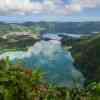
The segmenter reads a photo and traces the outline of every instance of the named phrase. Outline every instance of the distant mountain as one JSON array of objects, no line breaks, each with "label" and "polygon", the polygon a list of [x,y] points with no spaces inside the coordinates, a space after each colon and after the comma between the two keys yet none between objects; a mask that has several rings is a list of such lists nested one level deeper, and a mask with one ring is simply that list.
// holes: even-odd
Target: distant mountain
[{"label": "distant mountain", "polygon": [[44,32],[59,33],[57,32],[64,33],[76,33],[74,34],[79,33],[77,34],[81,33],[88,34],[86,33],[91,33],[100,32],[100,22],[32,22],[16,23],[10,23],[0,22],[0,32],[15,31],[22,31],[26,30],[25,31],[29,30],[33,30],[34,28],[40,30],[42,31],[40,32]]},{"label": "distant mountain", "polygon": [[100,22],[26,22],[22,24],[22,25],[30,27],[28,26],[39,26],[45,29],[46,32],[52,32],[56,33],[60,32],[63,33],[61,32],[68,33],[89,33],[100,32]]}]

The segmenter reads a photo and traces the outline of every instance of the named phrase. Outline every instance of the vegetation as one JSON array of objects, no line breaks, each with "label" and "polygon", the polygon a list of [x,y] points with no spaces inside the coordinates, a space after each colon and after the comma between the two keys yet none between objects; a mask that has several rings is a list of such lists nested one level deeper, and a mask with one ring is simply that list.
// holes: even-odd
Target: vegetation
[{"label": "vegetation", "polygon": [[[100,100],[100,35],[95,35],[97,36],[89,37],[83,37],[80,39],[74,39],[66,38],[62,41],[64,46],[68,46],[64,48],[67,52],[67,50],[72,50],[73,55],[77,64],[76,65],[77,69],[78,69],[82,72],[86,79],[86,84],[82,87],[77,87],[77,86],[76,82],[76,87],[71,88],[69,87],[60,87],[55,85],[55,84],[48,83],[43,79],[44,73],[41,69],[37,69],[39,68],[33,70],[25,68],[23,64],[17,63],[18,64],[13,64],[9,61],[8,57],[6,60],[0,60],[0,100]],[[95,29],[95,26],[99,26],[100,23],[95,23],[92,27],[92,22],[86,23],[82,26],[81,23],[58,23],[60,24],[53,22],[49,23],[43,22],[35,23],[27,22],[29,23],[18,24],[14,24],[0,23],[0,49],[0,53],[8,51],[15,51],[17,47],[17,50],[26,50],[28,45],[29,46],[30,46],[34,44],[37,40],[33,39],[33,37],[25,37],[23,36],[19,38],[18,36],[12,37],[14,36],[8,36],[8,38],[2,38],[2,36],[11,32],[30,32],[34,35],[41,33],[44,31],[47,32],[63,32],[78,33],[77,30],[81,32],[81,33],[85,33],[89,31],[89,30],[93,31],[100,30],[100,28]],[[88,26],[87,28],[85,27]]]},{"label": "vegetation", "polygon": [[90,38],[90,39],[85,40],[80,42],[73,46],[74,53],[73,53],[75,60],[77,64],[77,68],[83,73],[87,80],[88,81],[98,81],[96,82],[100,81],[100,36],[99,34],[95,36]]},{"label": "vegetation", "polygon": [[4,23],[0,23],[0,53],[4,52],[8,50],[8,51],[11,50],[11,51],[15,49],[20,50],[26,49],[28,47],[33,45],[39,38],[40,31],[44,30],[38,26],[32,26],[34,25],[27,27],[29,26],[25,26],[20,24],[12,24],[8,23],[10,24]]},{"label": "vegetation", "polygon": [[[40,31],[42,32],[44,31],[46,32],[57,33],[61,32],[59,33],[87,33],[85,34],[93,32],[99,32],[100,30],[99,25],[100,27],[100,22],[33,22],[17,23],[10,23],[0,22],[0,34],[2,34],[13,31],[14,32],[23,32],[21,31],[28,32],[26,31],[30,32],[29,31],[33,32],[33,33],[37,33],[37,32],[36,31]],[[34,28],[35,26],[35,30],[36,30],[35,32],[34,32]]]},{"label": "vegetation", "polygon": [[100,83],[95,83],[95,82],[91,84],[84,88],[77,88],[77,87],[70,89],[72,88],[62,87],[58,87],[54,85],[50,84],[47,84],[43,79],[43,73],[40,69],[36,69],[32,71],[32,70],[24,68],[23,65],[20,64],[12,65],[8,58],[7,60],[1,60],[0,63],[0,100],[99,100],[100,98]]}]

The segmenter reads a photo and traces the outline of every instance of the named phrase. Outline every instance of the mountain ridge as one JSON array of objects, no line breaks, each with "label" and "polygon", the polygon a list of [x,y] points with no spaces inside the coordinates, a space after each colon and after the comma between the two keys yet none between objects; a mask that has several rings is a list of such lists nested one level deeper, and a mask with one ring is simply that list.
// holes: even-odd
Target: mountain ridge
[{"label": "mountain ridge", "polygon": [[55,33],[73,33],[78,34],[82,33],[84,34],[93,33],[100,32],[100,27],[99,29],[100,23],[100,22],[93,22],[95,21],[87,22],[46,22],[40,21],[42,22],[31,22],[17,23],[12,23],[0,22],[0,28],[1,26],[0,30],[1,32],[2,27],[4,31],[8,29],[7,28],[10,30],[11,29],[13,29],[13,26],[16,30],[16,26],[31,28],[32,30],[32,28],[36,28],[39,27],[44,29],[43,33],[44,32]]}]

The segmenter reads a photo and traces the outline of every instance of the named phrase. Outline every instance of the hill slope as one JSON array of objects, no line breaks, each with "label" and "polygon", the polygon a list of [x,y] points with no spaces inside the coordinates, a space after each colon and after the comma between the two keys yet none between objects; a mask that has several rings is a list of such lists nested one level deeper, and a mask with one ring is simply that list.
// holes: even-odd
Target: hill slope
[{"label": "hill slope", "polygon": [[83,73],[87,80],[91,80],[100,81],[100,35],[96,35],[98,36],[93,37],[88,40],[86,40],[81,43],[74,46],[73,48],[76,48],[76,54],[74,55],[76,63],[78,63],[77,67],[82,73],[83,71]]}]

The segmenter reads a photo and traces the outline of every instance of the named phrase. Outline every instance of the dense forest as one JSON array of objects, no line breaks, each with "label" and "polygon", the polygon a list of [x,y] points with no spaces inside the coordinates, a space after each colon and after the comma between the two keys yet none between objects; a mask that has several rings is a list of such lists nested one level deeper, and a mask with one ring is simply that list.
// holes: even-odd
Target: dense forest
[{"label": "dense forest", "polygon": [[86,80],[93,81],[99,81],[100,79],[100,67],[99,69],[100,61],[100,36],[99,34],[97,35],[92,37],[88,39],[82,40],[81,42],[77,43],[73,46],[74,50],[75,51],[73,51],[75,55],[74,55],[75,57],[77,68],[81,70],[82,73],[83,71],[84,76],[88,79]]}]

